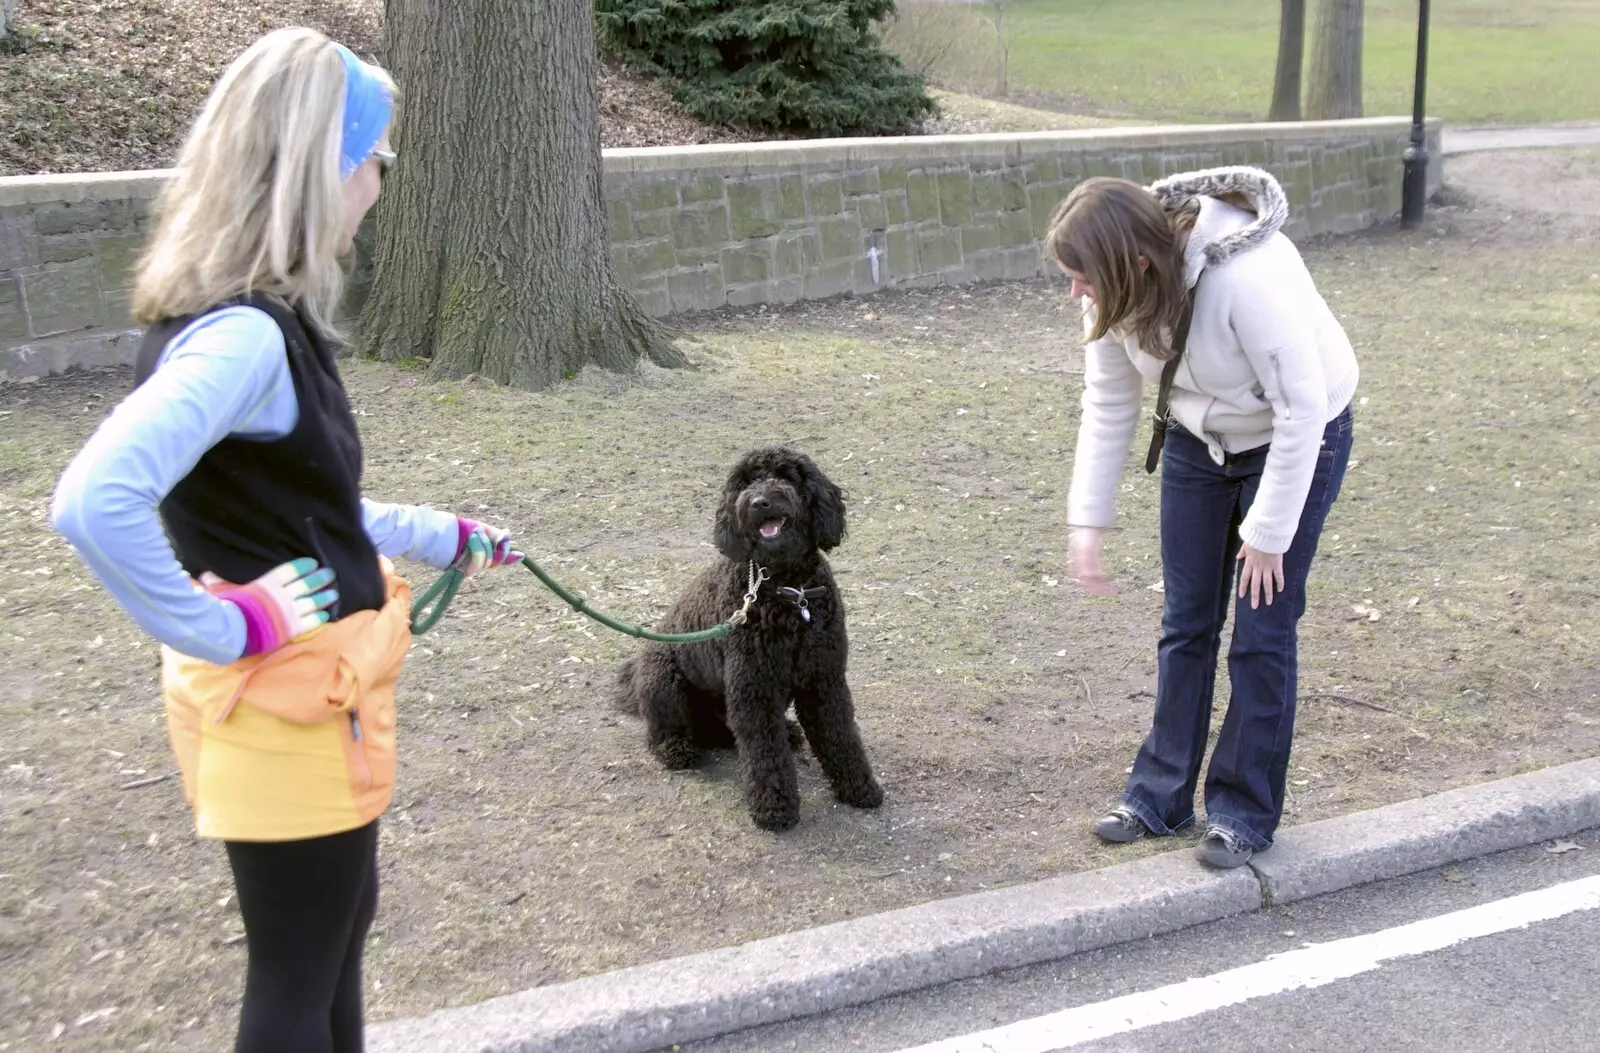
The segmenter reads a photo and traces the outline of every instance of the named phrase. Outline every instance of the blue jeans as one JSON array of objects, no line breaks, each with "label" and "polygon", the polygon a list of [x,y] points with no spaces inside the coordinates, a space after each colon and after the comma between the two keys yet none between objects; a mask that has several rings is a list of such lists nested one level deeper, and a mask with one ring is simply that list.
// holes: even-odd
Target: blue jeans
[{"label": "blue jeans", "polygon": [[1231,604],[1235,617],[1228,658],[1232,695],[1206,777],[1206,824],[1226,829],[1255,850],[1268,849],[1281,818],[1296,706],[1298,623],[1306,607],[1306,580],[1325,520],[1340,490],[1351,451],[1353,414],[1348,406],[1325,429],[1316,468],[1295,536],[1283,559],[1284,591],[1252,610],[1249,598],[1237,599],[1239,526],[1257,494],[1268,447],[1228,455],[1221,466],[1213,461],[1205,443],[1177,425],[1168,430],[1163,446],[1160,532],[1165,604],[1158,656],[1157,696],[1152,727],[1137,757],[1122,800],[1155,835],[1171,835],[1195,822],[1194,793],[1209,732],[1221,635]]}]

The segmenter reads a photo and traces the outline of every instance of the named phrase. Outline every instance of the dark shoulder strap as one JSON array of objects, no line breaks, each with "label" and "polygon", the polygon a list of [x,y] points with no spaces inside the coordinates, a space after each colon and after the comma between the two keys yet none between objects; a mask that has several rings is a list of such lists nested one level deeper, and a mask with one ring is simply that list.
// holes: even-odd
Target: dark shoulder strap
[{"label": "dark shoulder strap", "polygon": [[1197,278],[1195,285],[1190,289],[1173,338],[1171,358],[1165,363],[1159,384],[1152,435],[1145,465],[1147,473],[1153,473],[1158,465],[1160,453],[1168,426],[1170,393],[1178,366],[1185,351],[1191,325],[1199,279]]}]

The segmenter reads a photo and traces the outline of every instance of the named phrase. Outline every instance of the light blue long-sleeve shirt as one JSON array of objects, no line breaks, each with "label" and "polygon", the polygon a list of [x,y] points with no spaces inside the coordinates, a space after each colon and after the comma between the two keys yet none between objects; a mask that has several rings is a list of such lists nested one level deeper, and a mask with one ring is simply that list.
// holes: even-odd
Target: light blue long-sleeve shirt
[{"label": "light blue long-sleeve shirt", "polygon": [[[298,407],[281,330],[266,312],[243,306],[222,309],[197,319],[169,341],[156,371],[105,418],[59,479],[52,507],[53,526],[72,544],[96,576],[138,624],[159,641],[184,654],[225,665],[242,655],[246,639],[244,619],[237,607],[198,589],[180,564],[159,520],[158,505],[211,447],[229,435],[265,440],[285,437],[298,423]],[[391,558],[411,558],[440,569],[451,564],[460,541],[455,515],[425,507],[363,501],[364,527],[379,552]]]}]

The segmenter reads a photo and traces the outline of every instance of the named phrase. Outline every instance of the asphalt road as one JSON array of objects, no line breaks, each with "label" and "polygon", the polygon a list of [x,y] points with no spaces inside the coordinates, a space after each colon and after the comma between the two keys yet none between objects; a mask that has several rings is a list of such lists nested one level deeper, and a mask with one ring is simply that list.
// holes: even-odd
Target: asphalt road
[{"label": "asphalt road", "polygon": [[[1021,970],[892,998],[876,1004],[678,1047],[680,1053],[899,1053],[939,1043],[939,1053],[1044,1053],[1058,1049],[1152,1053],[1260,1051],[1307,1053],[1572,1051],[1600,1049],[1600,906],[1554,907],[1557,916],[1516,925],[1523,904],[1571,900],[1579,882],[1600,875],[1600,831],[1591,831],[1563,843],[1540,845]],[[1345,948],[1381,946],[1395,952],[1375,967],[1313,986],[1249,994],[1248,984],[1273,986],[1299,958],[1346,959]],[[1423,929],[1455,931],[1490,912],[1513,919],[1442,948],[1417,950],[1411,933]],[[1066,1041],[1041,1036],[1040,1021],[1069,1010],[1100,1027],[1104,1038]],[[1197,978],[1209,978],[1200,991],[1163,989]],[[1444,915],[1449,922],[1414,925]]]}]

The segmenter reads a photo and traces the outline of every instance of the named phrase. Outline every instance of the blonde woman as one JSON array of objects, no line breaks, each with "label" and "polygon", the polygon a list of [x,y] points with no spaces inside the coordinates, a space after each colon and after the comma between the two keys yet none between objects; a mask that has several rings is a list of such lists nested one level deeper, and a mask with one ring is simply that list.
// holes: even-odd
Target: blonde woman
[{"label": "blonde woman", "polygon": [[395,91],[388,75],[312,30],[288,29],[266,35],[238,57],[218,81],[184,146],[174,178],[157,204],[157,223],[136,281],[135,318],[146,327],[131,393],[103,422],[61,477],[53,506],[54,523],[130,616],[163,645],[163,692],[170,735],[199,836],[224,841],[246,930],[248,960],[237,1051],[360,1051],[363,1047],[361,961],[377,898],[377,819],[389,807],[395,772],[394,687],[409,645],[409,589],[389,561],[400,556],[473,573],[520,559],[505,531],[424,507],[381,504],[361,496],[362,446],[333,355],[339,336],[333,326],[354,233],[381,191]]},{"label": "blonde woman", "polygon": [[1232,695],[1205,782],[1206,829],[1195,852],[1202,863],[1235,868],[1270,846],[1282,814],[1296,703],[1298,623],[1305,610],[1307,578],[1325,520],[1341,488],[1352,443],[1351,404],[1360,373],[1350,344],[1292,243],[1279,231],[1289,214],[1282,188],[1265,170],[1241,167],[1183,174],[1146,188],[1121,179],[1088,179],[1067,197],[1048,230],[1046,246],[1085,305],[1087,341],[1083,410],[1068,501],[1069,555],[1078,582],[1092,594],[1111,588],[1101,562],[1101,532],[1114,521],[1114,492],[1135,434],[1145,382],[1158,386],[1158,419],[1146,461],[1147,471],[1161,463],[1160,536],[1164,600],[1154,717],[1118,805],[1092,825],[1095,835],[1112,843],[1175,833],[1195,823],[1195,791],[1209,730],[1221,636],[1231,605],[1235,618],[1228,658]]}]

